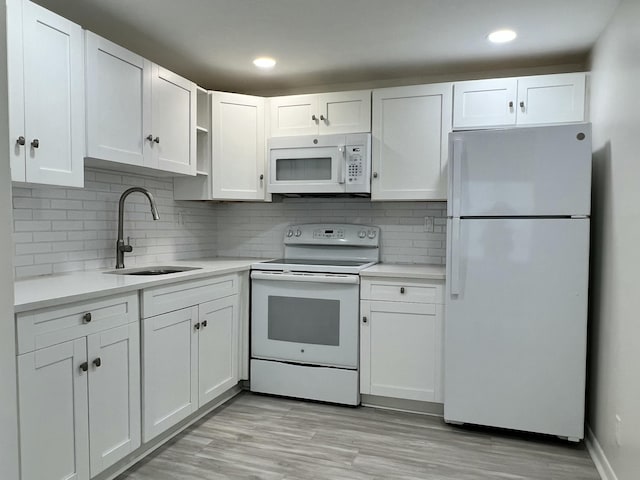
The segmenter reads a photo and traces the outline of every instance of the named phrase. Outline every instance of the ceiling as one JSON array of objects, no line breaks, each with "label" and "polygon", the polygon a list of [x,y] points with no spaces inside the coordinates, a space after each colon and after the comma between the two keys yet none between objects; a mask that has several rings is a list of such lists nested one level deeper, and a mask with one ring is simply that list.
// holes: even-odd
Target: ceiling
[{"label": "ceiling", "polygon": [[[584,64],[587,53],[612,15],[620,0],[179,0],[35,0],[40,4],[192,80],[206,88],[238,92],[265,92],[327,84],[341,84],[465,71],[477,71],[575,63]],[[520,36],[511,44],[493,45],[486,40],[486,35],[493,30],[507,27],[516,30]],[[260,71],[251,64],[256,56],[273,56],[279,63],[270,71]]]}]

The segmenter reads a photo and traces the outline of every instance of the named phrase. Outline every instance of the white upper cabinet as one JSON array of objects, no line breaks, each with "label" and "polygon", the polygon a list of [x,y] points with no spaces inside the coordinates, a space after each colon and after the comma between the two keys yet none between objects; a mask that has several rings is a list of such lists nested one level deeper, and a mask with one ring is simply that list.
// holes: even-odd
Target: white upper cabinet
[{"label": "white upper cabinet", "polygon": [[195,84],[117,45],[90,32],[86,32],[87,86],[87,157],[127,165],[150,168],[170,173],[196,175],[196,88]]},{"label": "white upper cabinet", "polygon": [[264,98],[220,92],[214,92],[212,105],[213,125],[212,163],[213,199],[244,200],[263,200],[265,196],[265,131]]},{"label": "white upper cabinet", "polygon": [[454,128],[490,126],[507,126],[516,124],[516,107],[517,79],[491,79],[456,83],[454,87]]},{"label": "white upper cabinet", "polygon": [[518,79],[518,116],[517,124],[526,125],[550,123],[579,122],[584,120],[585,112],[585,104],[586,76],[583,72],[573,74],[564,74],[526,77]]},{"label": "white upper cabinet", "polygon": [[270,122],[270,137],[303,135],[357,133],[369,132],[371,128],[371,90],[340,92],[310,95],[299,95],[269,98]]},{"label": "white upper cabinet", "polygon": [[37,5],[25,0],[7,0],[8,77],[9,89],[9,120],[11,147],[10,151],[12,179],[16,181],[82,187],[84,182],[83,170],[84,140],[84,74],[83,37],[81,27]]},{"label": "white upper cabinet", "polygon": [[146,166],[145,157],[149,164],[151,153],[151,143],[146,139],[145,126],[151,125],[151,62],[91,32],[86,31],[87,101],[87,156],[98,159],[108,160],[129,165]]},{"label": "white upper cabinet", "polygon": [[372,160],[372,200],[437,200],[446,199],[446,168],[448,152],[448,134],[451,130],[452,84],[443,84],[425,85],[379,89],[373,91]]},{"label": "white upper cabinet", "polygon": [[155,64],[152,67],[152,124],[149,136],[153,138],[152,149],[159,169],[176,173],[192,175],[196,175],[196,85],[192,82],[181,77]]},{"label": "white upper cabinet", "polygon": [[[198,176],[194,178],[178,178],[174,180],[174,199],[179,200],[210,200],[263,201],[265,197],[265,161],[266,155],[264,98],[223,92],[210,92],[206,97],[201,93],[198,105],[199,124],[197,134],[198,148]],[[201,112],[208,112],[208,120],[201,116]]]},{"label": "white upper cabinet", "polygon": [[585,93],[586,73],[571,73],[513,78],[470,81],[456,83],[454,89],[454,129],[463,129],[574,122],[584,121],[585,111]]}]

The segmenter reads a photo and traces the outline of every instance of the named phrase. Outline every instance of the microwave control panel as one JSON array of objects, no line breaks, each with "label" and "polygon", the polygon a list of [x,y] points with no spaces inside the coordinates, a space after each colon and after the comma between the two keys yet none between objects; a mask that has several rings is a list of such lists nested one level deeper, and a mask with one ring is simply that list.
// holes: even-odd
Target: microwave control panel
[{"label": "microwave control panel", "polygon": [[364,159],[366,156],[366,146],[346,146],[346,153],[347,177],[347,184],[363,184],[368,181],[367,177],[368,173]]}]

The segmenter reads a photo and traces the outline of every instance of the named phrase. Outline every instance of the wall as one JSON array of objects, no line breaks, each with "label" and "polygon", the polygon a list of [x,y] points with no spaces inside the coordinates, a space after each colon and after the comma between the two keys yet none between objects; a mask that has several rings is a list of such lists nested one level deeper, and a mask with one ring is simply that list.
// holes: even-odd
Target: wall
[{"label": "wall", "polygon": [[0,7],[0,153],[0,188],[0,479],[18,479],[19,472],[18,457],[17,409],[15,330],[13,303],[14,297],[12,267],[11,208],[10,198],[11,186],[9,164],[7,154],[10,150],[9,143],[7,85],[6,31],[6,2],[1,2]]},{"label": "wall", "polygon": [[138,192],[128,196],[125,205],[124,235],[131,237],[133,252],[125,254],[125,266],[154,262],[162,263],[173,260],[215,256],[216,249],[216,221],[211,204],[195,202],[177,202],[173,200],[173,182],[171,178],[163,179],[91,169],[85,169],[85,189],[14,185],[13,202],[15,253],[15,273],[17,278],[27,276],[110,267],[115,266],[115,246],[117,234],[118,201],[121,193],[130,186],[145,186],[153,193],[161,219],[153,222],[147,198]]},{"label": "wall", "polygon": [[[588,421],[618,480],[637,480],[640,474],[640,338],[640,296],[638,292],[638,269],[640,262],[640,160],[638,153],[638,140],[640,132],[640,27],[640,3],[636,0],[623,0],[613,19],[597,43],[592,55],[591,113],[594,136],[594,161],[590,341],[590,368]],[[616,414],[623,420],[616,435]]]},{"label": "wall", "polygon": [[[281,257],[283,253],[282,243],[285,227],[291,223],[320,223],[324,222],[369,224],[381,227],[381,257],[384,262],[444,264],[445,250],[446,203],[438,202],[371,202],[367,199],[300,199],[286,198],[273,203],[253,204],[228,203],[216,205],[215,210],[218,221],[218,255],[225,256]],[[425,231],[425,216],[434,217],[434,227],[432,232]]]}]

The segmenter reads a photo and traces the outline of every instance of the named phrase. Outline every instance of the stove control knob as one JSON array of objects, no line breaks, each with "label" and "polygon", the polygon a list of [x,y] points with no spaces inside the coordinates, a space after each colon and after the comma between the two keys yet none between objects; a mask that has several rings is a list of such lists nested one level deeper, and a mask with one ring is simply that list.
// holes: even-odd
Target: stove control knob
[{"label": "stove control knob", "polygon": [[299,229],[295,232],[295,236],[298,237],[300,237],[302,234],[301,230]]},{"label": "stove control knob", "polygon": [[359,238],[365,238],[366,236],[366,231],[363,230],[358,233]]},{"label": "stove control knob", "polygon": [[292,237],[294,232],[292,231],[294,230],[288,230],[286,235],[288,236],[286,237]]},{"label": "stove control knob", "polygon": [[376,237],[376,232],[372,230],[368,232],[368,238],[373,239]]}]

